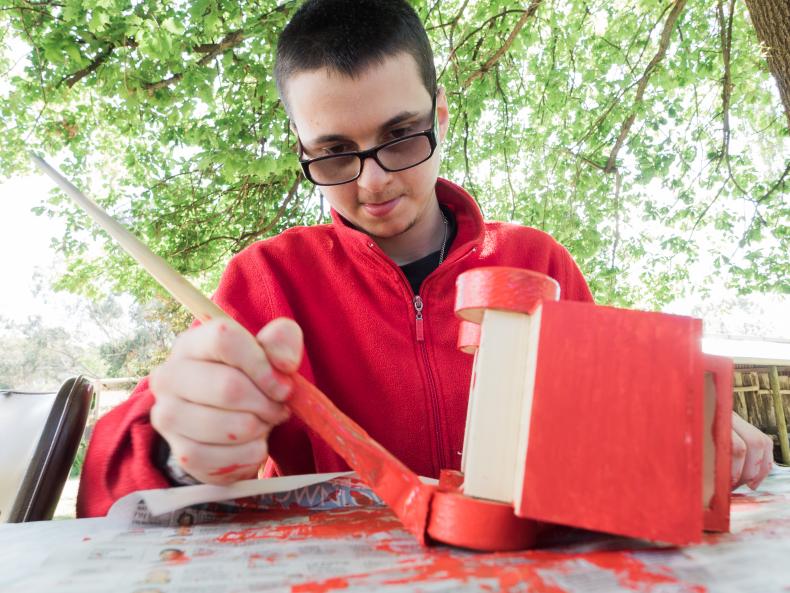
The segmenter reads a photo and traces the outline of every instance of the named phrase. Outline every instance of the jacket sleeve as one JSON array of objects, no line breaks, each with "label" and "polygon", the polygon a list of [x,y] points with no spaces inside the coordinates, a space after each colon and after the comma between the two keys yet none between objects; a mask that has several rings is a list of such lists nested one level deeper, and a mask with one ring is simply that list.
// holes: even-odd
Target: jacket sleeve
[{"label": "jacket sleeve", "polygon": [[169,487],[169,483],[154,461],[159,436],[150,424],[149,412],[154,400],[146,378],[138,385],[129,398],[105,415],[96,425],[91,435],[81,477],[77,501],[77,517],[92,517],[105,515],[114,501],[123,496],[137,490]]},{"label": "jacket sleeve", "polygon": [[581,271],[573,258],[566,248],[555,241],[555,246],[549,266],[548,274],[559,282],[561,288],[560,295],[560,300],[570,300],[586,302],[595,302],[589,287]]},{"label": "jacket sleeve", "polygon": [[[145,377],[126,400],[99,419],[91,434],[81,476],[77,500],[77,517],[103,516],[117,499],[137,490],[169,487],[173,485],[168,479],[163,469],[166,461],[157,459],[159,452],[168,448],[161,446],[163,441],[150,423],[150,411],[154,403],[154,397],[149,387],[149,380]],[[213,298],[226,312],[246,325],[239,310],[232,305],[236,296],[249,289],[249,279],[244,267],[234,258],[225,271],[219,287]]]},{"label": "jacket sleeve", "polygon": [[[162,451],[167,451],[163,441],[150,423],[150,411],[155,401],[147,377],[138,385],[129,398],[99,419],[92,432],[82,471],[77,501],[77,517],[104,516],[117,499],[137,490],[163,488],[173,486],[163,470],[167,459],[159,459]],[[273,314],[266,276],[262,274],[259,262],[248,254],[235,257],[227,267],[213,299],[219,306],[254,334]],[[278,464],[269,464],[271,473],[307,473],[315,471],[309,442],[303,428],[292,418],[285,424],[275,428],[270,437],[270,449]]]}]

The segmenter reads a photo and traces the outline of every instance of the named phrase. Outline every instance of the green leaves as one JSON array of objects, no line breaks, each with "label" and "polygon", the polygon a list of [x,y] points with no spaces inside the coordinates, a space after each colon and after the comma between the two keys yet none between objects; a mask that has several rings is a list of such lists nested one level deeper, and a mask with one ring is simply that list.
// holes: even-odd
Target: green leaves
[{"label": "green leaves", "polygon": [[[441,173],[473,190],[487,215],[545,229],[570,249],[602,302],[658,306],[680,294],[688,282],[688,264],[704,254],[717,263],[717,274],[750,290],[790,290],[778,269],[790,267],[788,193],[790,138],[745,7],[736,3],[731,49],[732,86],[725,127],[722,99],[723,58],[715,6],[688,2],[674,27],[663,59],[652,70],[640,100],[636,90],[658,48],[668,5],[654,2],[589,3],[578,0],[543,1],[512,37],[530,2],[448,0],[440,3],[419,0],[413,3],[427,24],[451,107],[451,124]],[[296,224],[309,224],[320,217],[318,193],[301,183],[286,115],[278,100],[271,75],[276,37],[296,6],[296,2],[200,0],[177,3],[118,0],[65,0],[62,7],[38,5],[36,11],[14,8],[0,12],[4,68],[8,68],[11,43],[31,48],[16,75],[0,88],[0,113],[6,133],[0,151],[0,175],[11,175],[26,165],[25,150],[64,156],[64,168],[157,251],[210,291],[228,258],[251,242]],[[126,290],[145,300],[160,293],[110,241],[99,235],[97,252],[80,213],[54,198],[45,205],[30,204],[40,213],[62,218],[66,234],[59,246],[69,257],[70,269],[60,285],[76,292]]]}]

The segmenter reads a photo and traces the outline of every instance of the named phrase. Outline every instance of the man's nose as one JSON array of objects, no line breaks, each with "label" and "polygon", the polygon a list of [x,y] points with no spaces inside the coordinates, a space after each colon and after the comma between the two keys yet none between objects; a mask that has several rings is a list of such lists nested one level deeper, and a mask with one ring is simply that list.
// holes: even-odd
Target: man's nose
[{"label": "man's nose", "polygon": [[372,193],[378,193],[386,186],[389,181],[391,174],[383,169],[374,158],[369,157],[363,160],[361,173],[357,180],[358,186]]}]

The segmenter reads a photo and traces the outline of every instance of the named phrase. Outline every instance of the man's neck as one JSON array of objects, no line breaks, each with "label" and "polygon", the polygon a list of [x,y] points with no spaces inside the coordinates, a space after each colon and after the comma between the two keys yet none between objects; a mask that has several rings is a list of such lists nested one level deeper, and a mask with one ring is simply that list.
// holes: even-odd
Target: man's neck
[{"label": "man's neck", "polygon": [[443,216],[437,200],[433,200],[411,228],[396,236],[388,238],[373,237],[381,249],[399,266],[418,260],[436,251],[440,250],[446,238],[446,227]]}]

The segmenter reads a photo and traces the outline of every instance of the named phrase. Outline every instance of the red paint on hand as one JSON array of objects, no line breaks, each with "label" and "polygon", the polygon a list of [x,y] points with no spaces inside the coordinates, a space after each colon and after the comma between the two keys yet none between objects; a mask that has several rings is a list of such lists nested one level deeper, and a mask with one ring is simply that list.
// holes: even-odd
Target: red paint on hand
[{"label": "red paint on hand", "polygon": [[257,466],[257,464],[233,464],[220,468],[208,474],[214,476],[218,476],[230,474],[242,468],[253,466]]},{"label": "red paint on hand", "polygon": [[238,440],[238,437],[233,433],[228,433],[227,435],[228,439],[234,441]]}]

